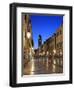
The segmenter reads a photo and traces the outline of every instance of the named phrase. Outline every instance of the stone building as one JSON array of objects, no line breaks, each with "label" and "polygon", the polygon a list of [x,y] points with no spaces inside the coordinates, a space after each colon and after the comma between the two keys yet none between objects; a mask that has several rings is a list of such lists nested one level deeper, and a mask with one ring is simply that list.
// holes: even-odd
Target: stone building
[{"label": "stone building", "polygon": [[49,38],[49,55],[53,56],[55,54],[56,50],[56,35],[55,32],[52,36],[52,37]]},{"label": "stone building", "polygon": [[[57,59],[57,63],[62,66],[63,66],[63,26],[62,26],[57,30],[56,35],[56,51]],[[59,59],[58,60],[58,58],[59,58]]]},{"label": "stone building", "polygon": [[57,55],[62,55],[63,53],[63,26],[62,26],[57,30],[56,35],[56,50],[57,52],[56,51]]},{"label": "stone building", "polygon": [[61,28],[60,26],[58,30],[56,30],[56,32],[43,43],[40,49],[41,49],[42,52],[41,52],[43,56],[47,56],[50,57],[51,60],[53,60],[53,63],[56,64],[63,66],[63,26],[61,26]]},{"label": "stone building", "polygon": [[31,61],[31,57],[32,57],[34,52],[33,47],[34,44],[32,34],[32,26],[31,22],[30,17],[28,14],[22,14],[22,37],[23,41],[22,39],[23,45],[22,44],[23,48],[22,51],[23,49],[23,55],[24,63],[27,63],[30,59]]}]

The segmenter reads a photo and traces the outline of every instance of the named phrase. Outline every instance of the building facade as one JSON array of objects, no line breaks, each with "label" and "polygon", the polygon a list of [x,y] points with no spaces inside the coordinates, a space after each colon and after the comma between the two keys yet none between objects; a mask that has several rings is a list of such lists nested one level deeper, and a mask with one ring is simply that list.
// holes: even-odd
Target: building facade
[{"label": "building facade", "polygon": [[62,55],[63,53],[63,27],[62,26],[57,30],[56,35],[56,47],[57,55]]},{"label": "building facade", "polygon": [[[56,35],[56,50],[57,62],[59,65],[63,67],[63,26],[62,26],[57,30]],[[59,58],[59,59],[58,60],[58,58]]]},{"label": "building facade", "polygon": [[57,64],[61,66],[63,66],[63,26],[59,26],[61,27],[57,30],[56,31],[56,32],[43,43],[41,47],[41,52],[42,50],[41,55],[46,56],[48,56],[50,60],[54,60],[52,62],[55,64]]},{"label": "building facade", "polygon": [[23,46],[22,44],[23,48],[22,51],[23,49],[23,62],[25,66],[26,64],[29,60],[31,60],[32,57],[34,52],[33,47],[34,44],[32,34],[32,26],[30,18],[31,17],[27,14],[22,14],[22,37],[23,41],[22,39]]}]

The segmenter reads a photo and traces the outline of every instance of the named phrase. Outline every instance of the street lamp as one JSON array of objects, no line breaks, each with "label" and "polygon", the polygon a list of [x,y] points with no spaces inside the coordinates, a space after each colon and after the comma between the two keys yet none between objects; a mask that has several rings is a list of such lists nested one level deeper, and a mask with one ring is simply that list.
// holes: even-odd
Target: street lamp
[{"label": "street lamp", "polygon": [[54,48],[53,53],[56,54],[56,50]]},{"label": "street lamp", "polygon": [[56,50],[55,48],[53,51],[53,64],[56,64],[55,58]]},{"label": "street lamp", "polygon": [[31,35],[31,33],[29,32],[27,32],[27,38],[30,39]]},{"label": "street lamp", "polygon": [[48,50],[47,52],[47,56],[49,54]]},{"label": "street lamp", "polygon": [[32,49],[33,50],[34,50],[33,46]]},{"label": "street lamp", "polygon": [[[28,55],[31,59],[31,55],[32,55],[30,47],[28,47],[29,52]],[[31,35],[31,34],[28,30],[27,34],[27,38],[30,39]],[[27,42],[30,43],[30,40]]]}]

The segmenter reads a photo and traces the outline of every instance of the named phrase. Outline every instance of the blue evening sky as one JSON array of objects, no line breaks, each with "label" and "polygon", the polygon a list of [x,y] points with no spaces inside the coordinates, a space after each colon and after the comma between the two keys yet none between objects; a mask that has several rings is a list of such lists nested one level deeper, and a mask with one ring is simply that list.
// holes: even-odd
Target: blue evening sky
[{"label": "blue evening sky", "polygon": [[63,24],[63,16],[55,15],[51,15],[47,16],[43,15],[31,15],[30,17],[31,19],[32,25],[32,29],[34,44],[34,48],[38,48],[38,39],[39,33],[42,37],[42,42],[43,42],[47,39],[53,35],[53,33],[55,33],[58,28]]}]

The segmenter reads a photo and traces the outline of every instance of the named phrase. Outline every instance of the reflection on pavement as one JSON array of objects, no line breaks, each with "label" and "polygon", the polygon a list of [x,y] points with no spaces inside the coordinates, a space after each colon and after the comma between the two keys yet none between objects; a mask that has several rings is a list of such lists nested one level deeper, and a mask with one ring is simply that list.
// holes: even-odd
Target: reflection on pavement
[{"label": "reflection on pavement", "polygon": [[41,74],[45,74],[58,73],[63,73],[63,66],[57,65],[58,61],[54,59],[52,64],[51,60],[45,57],[46,58],[42,57],[44,58],[40,57],[42,58],[34,58],[29,61],[31,62],[27,62],[29,63],[24,67],[23,71],[24,69],[24,75],[30,75]]}]

